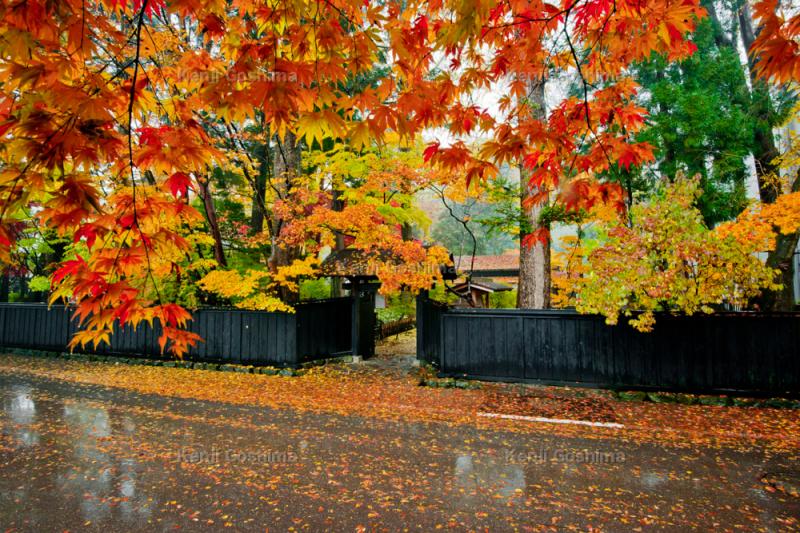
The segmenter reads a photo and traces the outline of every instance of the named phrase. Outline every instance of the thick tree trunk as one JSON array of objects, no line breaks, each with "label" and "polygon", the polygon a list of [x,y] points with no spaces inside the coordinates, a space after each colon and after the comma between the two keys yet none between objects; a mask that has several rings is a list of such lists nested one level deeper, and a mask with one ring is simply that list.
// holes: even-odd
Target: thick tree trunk
[{"label": "thick tree trunk", "polygon": [[220,267],[227,267],[227,262],[225,257],[222,239],[213,199],[211,194],[208,180],[199,179],[197,180],[199,187],[201,196],[203,201],[204,211],[214,242],[214,257]]},{"label": "thick tree trunk", "polygon": [[[782,289],[778,291],[769,291],[764,293],[759,301],[760,307],[765,310],[788,311],[795,309],[794,281],[795,277],[794,258],[800,238],[800,231],[787,235],[779,233],[776,242],[775,249],[769,253],[766,261],[767,265],[779,271],[779,281],[782,285]],[[791,192],[800,192],[800,174],[795,174],[792,181]]]},{"label": "thick tree trunk", "polygon": [[794,285],[795,272],[794,265],[794,256],[797,246],[800,233],[795,233],[788,235],[778,235],[775,250],[769,253],[766,264],[779,271],[778,280],[783,286],[782,290],[765,292],[759,300],[760,307],[765,310],[782,311],[788,311],[793,310],[795,306]]},{"label": "thick tree trunk", "polygon": [[[520,238],[520,266],[517,305],[518,308],[549,308],[551,299],[550,242],[543,243],[538,241],[529,247],[524,246]],[[527,173],[520,164],[520,196],[522,215],[524,219],[522,227],[527,226],[526,230],[535,231],[542,227],[539,219],[544,203],[526,208],[526,199],[534,195],[539,191],[536,187],[529,187]],[[529,85],[529,98],[537,118],[542,120],[546,119],[545,100],[545,80],[534,80]]]},{"label": "thick tree trunk", "polygon": [[[779,170],[774,161],[779,154],[769,119],[769,114],[771,107],[771,100],[768,87],[764,81],[757,77],[755,70],[758,58],[748,53],[748,73],[751,84],[751,96],[752,106],[758,118],[755,131],[755,139],[756,143],[754,155],[760,198],[762,202],[773,203],[781,192],[778,187],[774,178],[778,175]],[[749,51],[756,37],[752,24],[752,20],[749,6],[746,1],[738,13],[740,33],[744,47]]]},{"label": "thick tree trunk", "polygon": [[718,48],[729,47],[733,47],[733,41],[730,36],[724,30],[720,20],[713,0],[702,0],[701,3],[702,7],[706,9],[708,17],[712,25],[713,29],[715,42]]},{"label": "thick tree trunk", "polygon": [[[779,177],[781,169],[774,163],[779,154],[771,125],[768,118],[772,103],[767,84],[756,75],[755,68],[759,58],[748,53],[748,73],[751,83],[752,103],[758,118],[755,134],[756,148],[754,155],[760,200],[765,203],[773,203],[782,192]],[[779,270],[779,280],[783,286],[781,290],[764,292],[758,303],[763,310],[784,311],[792,310],[795,304],[794,289],[795,268],[793,260],[800,234],[796,233],[789,235],[779,234],[774,251],[769,252],[766,264]],[[745,1],[738,13],[740,35],[745,49],[749,51],[756,37],[749,5]],[[800,190],[800,177],[795,175],[790,185],[792,193]]]},{"label": "thick tree trunk", "polygon": [[[277,139],[277,145],[273,155],[273,174],[278,196],[282,198],[286,197],[297,179],[301,174],[301,162],[302,146],[293,133],[287,132],[282,142]],[[272,221],[271,246],[271,253],[268,263],[271,270],[276,271],[278,267],[291,264],[298,256],[298,249],[281,243],[279,237],[285,221],[277,217]],[[281,299],[288,303],[294,303],[297,299],[297,294],[281,289],[280,294]]]}]

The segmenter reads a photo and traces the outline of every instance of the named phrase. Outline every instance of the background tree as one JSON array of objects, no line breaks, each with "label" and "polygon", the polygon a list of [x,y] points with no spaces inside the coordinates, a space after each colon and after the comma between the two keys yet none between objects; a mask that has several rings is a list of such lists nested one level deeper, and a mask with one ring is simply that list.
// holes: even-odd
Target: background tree
[{"label": "background tree", "polygon": [[679,63],[671,63],[660,55],[636,67],[636,75],[645,90],[645,106],[649,109],[648,125],[638,137],[654,145],[656,153],[655,175],[645,172],[637,187],[648,191],[659,175],[674,176],[679,172],[700,176],[702,193],[699,199],[699,206],[708,225],[735,218],[747,205],[746,182],[750,172],[746,160],[756,149],[755,133],[758,120],[753,111],[752,100],[746,77],[738,52],[731,43],[731,35],[718,26],[719,22],[714,17],[701,21],[693,37],[699,51]]},{"label": "background tree", "polygon": [[701,194],[699,176],[691,179],[678,176],[673,183],[664,184],[647,200],[634,205],[630,214],[631,224],[619,219],[601,222],[594,229],[600,236],[592,242],[572,241],[572,249],[567,252],[576,268],[568,264],[561,288],[566,299],[580,312],[604,314],[609,324],[616,324],[620,315],[628,317],[632,326],[648,332],[655,324],[655,313],[661,311],[687,314],[710,313],[724,305],[743,307],[763,290],[776,288],[778,272],[758,258],[758,253],[768,251],[776,245],[777,232],[772,229],[778,226],[780,233],[793,233],[800,223],[797,208],[798,196],[788,196],[764,209],[746,210],[737,221],[724,223],[710,231],[695,203]]},{"label": "background tree", "polygon": [[[456,256],[468,256],[473,254],[473,245],[472,234],[475,238],[474,248],[475,255],[499,255],[516,246],[511,236],[494,228],[491,223],[499,214],[498,208],[489,203],[480,202],[476,199],[472,198],[462,203],[456,203],[451,206],[453,212],[452,216],[447,210],[442,212],[432,229],[431,236],[434,240],[444,246]],[[464,226],[459,220],[465,220],[469,227],[469,232]],[[461,268],[469,267],[462,263]]]}]

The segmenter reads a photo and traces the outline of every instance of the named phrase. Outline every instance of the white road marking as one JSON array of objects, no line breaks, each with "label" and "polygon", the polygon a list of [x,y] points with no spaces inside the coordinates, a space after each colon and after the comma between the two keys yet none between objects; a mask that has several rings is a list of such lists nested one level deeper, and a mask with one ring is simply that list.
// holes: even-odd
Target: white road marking
[{"label": "white road marking", "polygon": [[507,419],[546,423],[567,424],[581,425],[594,427],[617,428],[624,428],[624,424],[605,422],[595,422],[580,420],[560,419],[541,417],[533,417],[529,416],[494,413],[486,413],[478,412],[479,417]]}]

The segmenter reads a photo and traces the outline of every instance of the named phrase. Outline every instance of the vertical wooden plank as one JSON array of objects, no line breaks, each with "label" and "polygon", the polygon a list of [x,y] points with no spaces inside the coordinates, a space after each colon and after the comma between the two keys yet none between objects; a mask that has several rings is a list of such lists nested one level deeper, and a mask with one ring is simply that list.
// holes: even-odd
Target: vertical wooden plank
[{"label": "vertical wooden plank", "polygon": [[298,344],[297,333],[297,321],[295,316],[291,322],[286,315],[276,315],[277,337],[281,361],[285,363],[291,363],[297,355]]},{"label": "vertical wooden plank", "polygon": [[34,310],[35,321],[34,328],[34,336],[33,338],[37,344],[42,344],[45,349],[50,349],[52,338],[52,329],[50,326],[50,318],[47,309],[37,304]]},{"label": "vertical wooden plank", "polygon": [[535,326],[535,323],[521,314],[519,318],[522,332],[522,337],[523,341],[521,347],[522,351],[524,372],[523,376],[527,379],[536,379],[537,375],[537,369],[535,365],[536,355],[539,349],[539,342],[538,338],[540,334],[539,328]]},{"label": "vertical wooden plank", "polygon": [[470,351],[471,342],[469,336],[470,330],[470,326],[468,318],[461,315],[456,315],[453,322],[456,327],[454,329],[459,340],[459,352],[457,356],[460,358],[460,364],[461,372],[469,373],[471,368],[471,372],[477,375],[479,371],[473,363]]},{"label": "vertical wooden plank", "polygon": [[242,319],[243,311],[230,311],[231,319],[231,353],[234,360],[238,363],[243,363],[242,355]]},{"label": "vertical wooden plank", "polygon": [[203,341],[198,341],[197,345],[191,351],[196,361],[205,361],[206,345],[207,340],[202,328],[203,312],[202,310],[196,310],[192,312],[191,331],[201,337]]},{"label": "vertical wooden plank", "polygon": [[595,361],[600,362],[593,352],[595,344],[597,340],[594,336],[594,330],[592,322],[584,317],[580,316],[574,316],[577,330],[578,355],[579,367],[579,380],[584,382],[595,383],[603,382],[601,378],[595,370]]},{"label": "vertical wooden plank", "polygon": [[265,313],[259,316],[257,337],[258,341],[257,360],[260,364],[267,364],[272,362],[271,348],[270,341],[271,341],[269,329],[270,319],[271,313]]},{"label": "vertical wooden plank", "polygon": [[231,316],[230,312],[226,312],[222,313],[217,313],[217,322],[222,325],[221,329],[218,329],[221,341],[221,357],[223,357],[226,362],[232,362],[234,361],[231,350],[231,338],[232,334],[231,325]]},{"label": "vertical wooden plank", "polygon": [[213,334],[216,340],[215,345],[215,357],[226,363],[231,362],[229,351],[229,329],[230,324],[226,313],[216,309],[213,316],[213,324],[210,325],[214,328],[209,332]]},{"label": "vertical wooden plank", "polygon": [[213,344],[214,340],[211,336],[211,330],[209,326],[211,311],[209,310],[202,310],[197,312],[198,327],[197,332],[204,340],[198,352],[204,361],[212,361],[215,355],[213,351]]},{"label": "vertical wooden plank", "polygon": [[548,340],[550,344],[549,371],[548,379],[565,380],[567,379],[563,372],[565,355],[565,348],[563,340],[564,338],[564,324],[559,320],[547,319],[550,334]]},{"label": "vertical wooden plank", "polygon": [[539,371],[538,362],[538,358],[541,348],[541,327],[539,323],[524,315],[520,315],[520,326],[522,330],[522,344],[521,348],[524,360],[524,377],[528,379],[537,379]]},{"label": "vertical wooden plank", "polygon": [[28,334],[28,332],[25,325],[28,320],[27,316],[27,312],[25,308],[20,308],[19,312],[16,313],[17,317],[15,328],[16,330],[16,335],[18,339],[17,344],[23,347],[27,347],[26,341]]},{"label": "vertical wooden plank", "polygon": [[31,348],[35,348],[36,345],[35,341],[37,333],[36,328],[36,310],[29,307],[25,307],[26,315],[23,324],[25,335],[25,345]]},{"label": "vertical wooden plank", "polygon": [[0,331],[0,340],[3,346],[11,346],[10,323],[11,317],[12,315],[10,307],[7,305],[0,304],[2,307],[2,311],[0,311],[0,327],[2,327],[2,331]]},{"label": "vertical wooden plank", "polygon": [[[646,333],[636,333],[633,339],[636,349],[636,353],[640,366],[640,370],[635,385],[644,386],[651,386],[657,382],[658,370],[657,360],[654,356],[655,346],[655,339],[662,338],[661,331],[666,328],[660,328],[658,319],[653,331]],[[673,322],[668,317],[665,325],[668,329]]]},{"label": "vertical wooden plank", "polygon": [[[506,333],[508,318],[504,317],[495,317],[484,320],[488,341],[486,346],[488,351],[493,354],[492,360],[494,364],[490,363],[486,369],[487,375],[497,377],[513,377],[515,373],[513,362],[515,354],[510,353],[507,345],[505,341],[507,337]],[[480,346],[475,346],[476,356],[480,358]]]},{"label": "vertical wooden plank", "polygon": [[541,379],[542,373],[542,354],[544,347],[543,339],[545,335],[544,328],[544,324],[540,321],[528,316],[522,316],[526,340],[525,345],[525,362],[526,372],[525,377],[531,379]]},{"label": "vertical wooden plank", "polygon": [[447,333],[448,337],[445,341],[444,346],[452,345],[454,348],[450,354],[451,367],[453,371],[462,372],[466,370],[465,366],[464,354],[466,342],[460,333],[459,314],[453,314],[448,317],[447,328]]},{"label": "vertical wooden plank", "polygon": [[18,336],[18,322],[20,314],[17,310],[10,306],[9,309],[9,315],[6,323],[8,327],[8,338],[9,346],[17,346],[19,341]]},{"label": "vertical wooden plank", "polygon": [[69,328],[70,314],[68,308],[64,306],[59,306],[58,311],[60,318],[59,322],[60,324],[60,338],[59,345],[61,346],[60,350],[66,351],[66,347],[69,340]]},{"label": "vertical wooden plank", "polygon": [[440,368],[446,372],[453,372],[457,366],[456,353],[458,350],[458,338],[452,334],[452,322],[454,314],[443,313],[441,319],[440,342]]},{"label": "vertical wooden plank", "polygon": [[251,323],[250,325],[251,318],[256,312],[249,312],[243,311],[241,315],[241,340],[240,344],[241,360],[244,364],[252,364],[251,349]]},{"label": "vertical wooden plank", "polygon": [[288,362],[291,358],[287,352],[288,347],[287,342],[288,321],[285,316],[278,314],[274,314],[275,336],[275,342],[277,358],[282,363]]},{"label": "vertical wooden plank", "polygon": [[266,324],[267,340],[266,346],[268,347],[267,351],[267,355],[270,360],[278,361],[278,355],[276,325],[275,313],[271,313],[266,317],[265,324]]},{"label": "vertical wooden plank", "polygon": [[4,304],[0,303],[0,346],[7,346],[7,330],[6,321],[8,313],[7,308]]},{"label": "vertical wooden plank", "polygon": [[218,319],[220,315],[218,311],[213,309],[208,309],[205,314],[205,319],[204,326],[206,333],[206,349],[209,360],[219,361],[223,361],[222,346],[222,338],[224,334],[220,329],[221,324]]},{"label": "vertical wooden plank", "polygon": [[285,315],[285,319],[286,327],[285,331],[286,347],[287,362],[291,364],[296,364],[300,362],[297,343],[298,339],[297,338],[297,319],[296,315],[292,314],[290,315]]}]

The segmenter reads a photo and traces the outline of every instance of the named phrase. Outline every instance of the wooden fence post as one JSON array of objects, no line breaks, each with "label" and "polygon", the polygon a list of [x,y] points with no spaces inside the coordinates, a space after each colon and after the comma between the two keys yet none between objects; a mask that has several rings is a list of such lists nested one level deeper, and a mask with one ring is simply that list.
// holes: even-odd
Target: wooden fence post
[{"label": "wooden fence post", "polygon": [[425,301],[428,297],[428,290],[421,290],[416,297],[416,360],[427,360],[426,357],[424,345],[424,335],[426,334],[425,313]]},{"label": "wooden fence post", "polygon": [[350,287],[352,303],[352,320],[351,333],[352,355],[359,355],[359,343],[361,331],[360,308],[360,281],[356,278],[350,278]]}]

